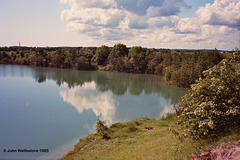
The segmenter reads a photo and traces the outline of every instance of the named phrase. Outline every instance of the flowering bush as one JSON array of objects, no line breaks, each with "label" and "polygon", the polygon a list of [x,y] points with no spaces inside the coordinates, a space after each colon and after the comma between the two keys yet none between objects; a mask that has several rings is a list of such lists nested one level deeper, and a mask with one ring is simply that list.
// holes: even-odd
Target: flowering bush
[{"label": "flowering bush", "polygon": [[188,134],[190,136],[196,139],[212,136],[216,135],[217,133],[234,125],[240,125],[240,56],[239,51],[234,54],[232,59],[228,60],[224,59],[219,64],[208,70],[203,72],[204,78],[198,80],[196,84],[192,85],[190,90],[188,92],[182,99],[182,104],[176,108],[178,123],[182,125],[184,129]]}]

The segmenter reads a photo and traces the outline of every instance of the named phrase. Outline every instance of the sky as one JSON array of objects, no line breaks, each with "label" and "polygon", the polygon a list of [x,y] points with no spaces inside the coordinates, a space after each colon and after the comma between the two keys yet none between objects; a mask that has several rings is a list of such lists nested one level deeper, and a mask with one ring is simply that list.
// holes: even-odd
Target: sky
[{"label": "sky", "polygon": [[17,46],[20,41],[22,46],[36,47],[79,46],[85,47],[106,45],[111,47],[118,43],[126,44],[128,47],[135,46],[140,46],[150,48],[189,49],[216,49],[234,50],[240,47],[240,0],[0,0],[0,46]]}]

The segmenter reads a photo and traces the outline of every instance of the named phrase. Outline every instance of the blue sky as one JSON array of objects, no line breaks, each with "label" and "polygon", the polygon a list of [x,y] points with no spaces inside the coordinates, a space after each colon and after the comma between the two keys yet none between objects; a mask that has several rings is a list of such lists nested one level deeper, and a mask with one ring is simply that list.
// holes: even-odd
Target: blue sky
[{"label": "blue sky", "polygon": [[130,47],[133,46],[140,46],[152,48],[175,48],[214,49],[214,48],[231,50],[236,48],[240,48],[239,44],[240,30],[240,0],[135,0],[41,0],[0,0],[0,46],[11,46],[18,45],[19,42],[25,46],[96,46],[105,45],[112,46],[117,43],[123,43]]}]

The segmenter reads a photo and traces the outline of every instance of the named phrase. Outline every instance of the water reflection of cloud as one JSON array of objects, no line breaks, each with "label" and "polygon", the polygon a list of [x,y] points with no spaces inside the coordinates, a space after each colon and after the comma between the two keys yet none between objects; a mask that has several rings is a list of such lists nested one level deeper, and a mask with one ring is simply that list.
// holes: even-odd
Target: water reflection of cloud
[{"label": "water reflection of cloud", "polygon": [[27,108],[29,106],[29,102],[26,102],[25,106],[26,105]]},{"label": "water reflection of cloud", "polygon": [[160,119],[166,117],[168,113],[173,113],[174,111],[174,107],[171,105],[167,105],[163,108],[165,109],[160,113],[160,117],[157,119]]},{"label": "water reflection of cloud", "polygon": [[87,123],[82,127],[87,130],[89,134],[91,134],[95,132],[96,130],[96,128],[95,124],[91,126]]},{"label": "water reflection of cloud", "polygon": [[85,83],[84,85],[80,86],[73,87],[71,88],[67,91],[64,90],[60,91],[60,95],[63,99],[66,102],[71,104],[77,109],[79,113],[81,113],[85,110],[87,110],[91,109],[94,113],[97,116],[101,116],[102,120],[106,120],[107,124],[112,124],[113,122],[113,117],[115,113],[116,109],[115,106],[115,102],[113,98],[112,97],[111,93],[107,92],[103,92],[103,93],[96,90],[97,85],[93,82],[89,83]]}]

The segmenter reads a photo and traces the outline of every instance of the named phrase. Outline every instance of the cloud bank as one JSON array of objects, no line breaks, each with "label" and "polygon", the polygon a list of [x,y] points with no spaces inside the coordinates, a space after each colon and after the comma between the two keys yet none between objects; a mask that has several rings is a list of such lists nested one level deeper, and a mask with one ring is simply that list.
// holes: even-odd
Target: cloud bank
[{"label": "cloud bank", "polygon": [[179,15],[183,9],[192,9],[184,0],[112,0],[60,0],[61,3],[67,3],[70,5],[70,9],[62,11],[61,15],[61,19],[67,23],[67,31],[86,35],[93,39],[100,40],[103,42],[110,42],[114,43],[127,41],[129,45],[137,45],[150,46],[147,44],[158,45],[160,47],[172,47],[181,44],[183,48],[189,46],[199,47],[204,46],[212,48],[219,46],[225,48],[231,46],[238,46],[238,35],[240,28],[240,16],[239,12],[240,8],[240,4],[239,0],[215,0],[213,4],[208,3],[204,6],[200,7],[196,12],[196,17],[187,17],[181,18]]},{"label": "cloud bank", "polygon": [[240,1],[238,0],[215,0],[214,4],[212,6],[209,2],[205,7],[200,7],[198,11],[197,12],[198,17],[199,15],[199,19],[202,24],[217,25],[222,26],[226,26],[231,28],[235,28],[239,30],[240,30]]}]

